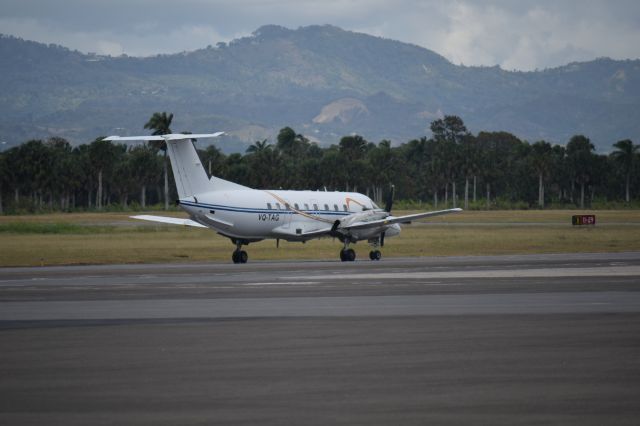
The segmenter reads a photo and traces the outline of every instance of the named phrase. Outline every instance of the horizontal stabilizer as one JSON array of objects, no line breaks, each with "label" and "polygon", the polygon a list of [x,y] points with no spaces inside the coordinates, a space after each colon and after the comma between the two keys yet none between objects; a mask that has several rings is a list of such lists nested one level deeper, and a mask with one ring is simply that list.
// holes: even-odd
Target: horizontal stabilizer
[{"label": "horizontal stabilizer", "polygon": [[161,141],[163,140],[168,141],[187,140],[194,139],[215,138],[225,133],[223,132],[215,132],[217,133],[205,134],[172,134],[160,135],[138,136],[110,136],[104,139],[106,140],[111,141]]},{"label": "horizontal stabilizer", "polygon": [[149,221],[161,223],[188,226],[203,228],[207,227],[203,225],[190,219],[185,219],[170,217],[159,216],[149,215],[137,215],[135,216],[130,216],[131,218],[136,219]]}]

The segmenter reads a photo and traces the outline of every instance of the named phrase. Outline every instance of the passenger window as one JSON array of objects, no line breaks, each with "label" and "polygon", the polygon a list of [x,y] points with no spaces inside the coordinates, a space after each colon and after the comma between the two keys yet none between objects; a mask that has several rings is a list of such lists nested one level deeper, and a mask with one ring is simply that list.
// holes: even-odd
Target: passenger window
[{"label": "passenger window", "polygon": [[290,209],[290,207],[289,203],[285,203],[285,209],[288,210]]},{"label": "passenger window", "polygon": [[328,204],[325,204],[324,207],[325,211],[328,211],[329,209],[329,208]]},{"label": "passenger window", "polygon": [[272,206],[271,203],[267,203],[267,206],[269,210],[272,210]]},{"label": "passenger window", "polygon": [[319,204],[314,204],[313,207],[314,205],[314,210],[317,211],[319,210],[318,205]]},{"label": "passenger window", "polygon": [[343,204],[343,209],[346,213],[348,211],[347,206],[346,204]]},{"label": "passenger window", "polygon": [[278,203],[276,203],[277,210],[281,210],[281,205]]},{"label": "passenger window", "polygon": [[307,210],[308,211],[309,210],[309,206],[306,202],[304,205],[306,211]]},{"label": "passenger window", "polygon": [[334,209],[335,211],[339,211],[338,205],[336,204],[334,204]]},{"label": "passenger window", "polygon": [[294,205],[296,210],[299,210],[299,206],[298,203],[295,203]]}]

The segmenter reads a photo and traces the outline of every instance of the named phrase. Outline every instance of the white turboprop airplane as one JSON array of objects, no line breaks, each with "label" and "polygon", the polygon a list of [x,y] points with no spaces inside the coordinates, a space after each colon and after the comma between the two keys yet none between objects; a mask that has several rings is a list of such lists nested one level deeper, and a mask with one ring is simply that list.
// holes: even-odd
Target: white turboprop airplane
[{"label": "white turboprop airplane", "polygon": [[394,236],[400,233],[400,224],[423,218],[442,215],[462,211],[458,208],[395,217],[391,215],[391,201],[387,203],[386,209],[381,209],[368,197],[360,193],[343,192],[278,190],[257,190],[212,176],[208,179],[191,139],[214,138],[224,133],[219,132],[211,134],[171,134],[154,136],[108,137],[108,141],[139,141],[162,140],[166,142],[179,197],[177,203],[190,215],[190,219],[145,215],[132,216],[132,218],[164,223],[210,228],[229,239],[237,246],[232,256],[233,263],[247,263],[248,256],[241,246],[254,242],[269,239],[303,242],[314,238],[329,237],[337,238],[345,245],[339,254],[342,261],[354,261],[356,257],[355,251],[348,246],[361,240],[367,240],[372,247],[370,260],[379,260],[382,254],[377,248],[384,246],[385,236]]}]

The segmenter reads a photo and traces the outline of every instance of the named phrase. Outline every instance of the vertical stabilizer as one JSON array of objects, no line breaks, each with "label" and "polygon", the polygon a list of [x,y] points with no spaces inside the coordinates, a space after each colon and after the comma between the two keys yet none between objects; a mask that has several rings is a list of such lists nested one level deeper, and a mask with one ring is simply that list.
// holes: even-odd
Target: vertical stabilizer
[{"label": "vertical stabilizer", "polygon": [[203,166],[202,165],[194,146],[190,139],[181,139],[179,140],[167,140],[167,147],[173,171],[179,198],[181,199],[213,190]]},{"label": "vertical stabilizer", "polygon": [[206,138],[213,138],[219,136],[224,132],[209,134],[175,134],[144,136],[111,136],[104,139],[111,141],[147,141],[151,140],[160,141],[164,140],[167,145],[167,152],[170,159],[178,193],[179,199],[190,197],[194,195],[212,191],[250,189],[244,186],[215,177],[209,180],[191,139]]}]

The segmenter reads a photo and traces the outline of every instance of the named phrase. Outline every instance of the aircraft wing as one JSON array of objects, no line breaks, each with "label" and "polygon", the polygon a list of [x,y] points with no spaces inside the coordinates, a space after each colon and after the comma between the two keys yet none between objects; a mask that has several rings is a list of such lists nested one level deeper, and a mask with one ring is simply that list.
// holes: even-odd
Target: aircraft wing
[{"label": "aircraft wing", "polygon": [[330,235],[333,227],[329,226],[319,229],[305,230],[303,225],[297,229],[295,222],[286,228],[282,227],[278,227],[272,230],[271,232],[275,238],[279,238],[286,239],[290,238],[299,239],[307,239],[321,237]]},{"label": "aircraft wing", "polygon": [[453,209],[449,209],[437,211],[426,212],[402,216],[396,217],[392,216],[382,219],[364,222],[356,222],[352,224],[344,226],[340,226],[339,229],[352,230],[364,229],[381,226],[389,225],[397,223],[406,223],[415,220],[429,217],[433,217],[463,211],[459,208],[455,208]]},{"label": "aircraft wing", "polygon": [[149,215],[138,215],[129,217],[136,219],[156,222],[161,223],[179,225],[197,227],[204,228],[208,228],[201,224],[190,219],[185,219],[169,217]]}]

